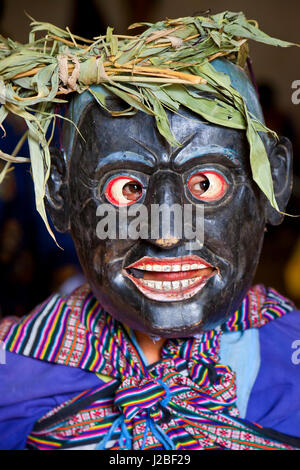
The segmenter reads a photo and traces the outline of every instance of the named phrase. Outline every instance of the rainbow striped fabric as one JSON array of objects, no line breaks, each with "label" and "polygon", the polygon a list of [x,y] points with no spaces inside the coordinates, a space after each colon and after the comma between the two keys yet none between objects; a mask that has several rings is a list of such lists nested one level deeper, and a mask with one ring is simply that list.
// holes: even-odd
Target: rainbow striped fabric
[{"label": "rainbow striped fabric", "polygon": [[98,387],[83,392],[69,401],[52,410],[38,421],[27,440],[27,447],[33,449],[84,448],[109,449],[174,449],[178,450],[201,449],[285,449],[300,448],[300,439],[286,439],[274,431],[262,428],[239,417],[236,401],[236,382],[234,372],[227,366],[220,363],[219,354],[221,333],[229,331],[240,331],[253,327],[259,327],[295,309],[294,305],[275,291],[259,285],[252,288],[243,301],[239,310],[220,327],[193,338],[167,340],[163,346],[161,360],[151,366],[147,366],[131,339],[129,330],[105,312],[87,285],[83,285],[67,298],[54,295],[21,321],[14,319],[7,320],[0,331],[0,339],[7,350],[41,360],[80,368],[99,374],[102,379]]}]

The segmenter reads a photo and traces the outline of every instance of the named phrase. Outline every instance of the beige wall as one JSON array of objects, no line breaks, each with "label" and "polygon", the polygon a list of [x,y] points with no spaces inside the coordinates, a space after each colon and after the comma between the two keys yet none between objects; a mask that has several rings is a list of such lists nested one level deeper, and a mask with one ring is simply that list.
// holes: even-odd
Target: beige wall
[{"label": "beige wall", "polygon": [[63,27],[68,24],[72,7],[73,0],[4,0],[4,12],[1,23],[1,30],[15,39],[23,42],[27,40],[29,29],[29,25],[30,21],[24,13],[25,11],[35,19],[42,21],[46,21],[54,23],[58,26]]},{"label": "beige wall", "polygon": [[[157,20],[166,17],[186,16],[200,10],[204,10],[210,7],[216,12],[226,10],[238,11],[243,10],[249,18],[254,18],[258,20],[262,28],[267,32],[280,38],[300,43],[300,0],[294,0],[241,0],[157,0],[152,15],[152,20]],[[291,85],[294,80],[300,80],[300,49],[296,48],[283,49],[254,44],[251,49],[254,62],[254,69],[258,80],[268,80],[274,83],[279,92],[278,100],[282,108],[293,116],[295,122],[300,119],[300,106],[293,105],[291,101]],[[18,40],[26,41],[29,23],[23,12],[25,10],[36,19],[52,22],[62,27],[68,25],[72,20],[72,0],[6,0],[4,15],[2,21],[1,28]],[[115,27],[118,32],[124,32],[127,23],[126,0],[96,0],[108,23]]]},{"label": "beige wall", "polygon": [[[160,0],[155,11],[155,18],[170,16],[176,17],[190,15],[197,11],[212,8],[215,13],[219,11],[229,10],[234,11],[244,11],[247,17],[257,19],[262,29],[269,34],[279,38],[294,42],[300,43],[300,0],[226,0]],[[300,49],[295,48],[282,49],[264,45],[250,44],[251,50],[251,54],[254,64],[254,69],[257,80],[264,80],[273,82],[278,90],[278,99],[281,107],[287,112],[292,114],[300,132],[300,106],[293,105],[291,101],[291,85],[294,80],[300,80]]]},{"label": "beige wall", "polygon": [[[39,21],[46,21],[55,24],[60,27],[64,27],[70,25],[72,21],[73,7],[73,0],[4,0],[5,7],[3,16],[0,27],[17,40],[26,41],[28,34],[30,21],[23,12],[25,11],[35,19]],[[127,16],[126,0],[111,0],[107,1],[99,0],[95,0],[95,3],[101,11],[109,24],[116,27],[118,31],[125,31],[128,25]]]}]

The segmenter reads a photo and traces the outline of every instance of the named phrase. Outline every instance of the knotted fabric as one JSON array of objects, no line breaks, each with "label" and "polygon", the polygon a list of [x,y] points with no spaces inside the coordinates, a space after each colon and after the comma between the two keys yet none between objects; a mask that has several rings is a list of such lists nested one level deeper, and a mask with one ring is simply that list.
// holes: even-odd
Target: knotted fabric
[{"label": "knotted fabric", "polygon": [[3,333],[3,343],[8,350],[46,361],[78,367],[101,374],[100,378],[106,380],[98,387],[85,391],[68,402],[56,408],[39,420],[28,438],[28,448],[48,449],[73,447],[94,444],[97,449],[216,449],[291,449],[298,446],[289,444],[276,433],[241,418],[236,403],[236,374],[227,366],[219,363],[220,337],[223,332],[242,331],[252,327],[260,327],[294,309],[293,304],[273,290],[257,285],[249,291],[238,311],[218,328],[204,333],[194,338],[166,340],[162,349],[160,361],[150,366],[145,363],[128,330],[103,310],[87,286],[83,286],[66,300],[54,295],[37,310],[17,324],[12,321]]}]

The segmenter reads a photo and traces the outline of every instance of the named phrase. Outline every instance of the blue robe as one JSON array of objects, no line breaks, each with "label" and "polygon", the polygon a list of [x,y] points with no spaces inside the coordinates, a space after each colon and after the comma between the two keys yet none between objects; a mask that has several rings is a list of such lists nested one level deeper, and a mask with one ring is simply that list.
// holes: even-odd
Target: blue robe
[{"label": "blue robe", "polygon": [[[300,311],[294,311],[258,329],[252,329],[241,332],[224,333],[221,342],[221,362],[231,366],[237,375],[237,403],[241,416],[257,424],[300,438]],[[0,357],[0,449],[11,450],[26,449],[26,439],[36,422],[49,411],[83,391],[101,384],[101,380],[95,373],[63,365],[46,362],[2,350]]]}]

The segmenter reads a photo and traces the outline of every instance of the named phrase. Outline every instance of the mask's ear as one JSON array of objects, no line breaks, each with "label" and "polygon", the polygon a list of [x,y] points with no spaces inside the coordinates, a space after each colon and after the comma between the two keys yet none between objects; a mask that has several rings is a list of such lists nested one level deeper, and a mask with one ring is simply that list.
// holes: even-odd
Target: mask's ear
[{"label": "mask's ear", "polygon": [[[285,212],[287,204],[291,194],[292,188],[293,150],[291,142],[286,137],[281,137],[279,141],[273,149],[269,157],[271,165],[275,196],[277,202],[279,207],[280,211]],[[267,202],[266,213],[266,222],[275,225],[279,225],[282,221],[284,217],[283,215],[271,207],[271,205]]]},{"label": "mask's ear", "polygon": [[46,188],[46,208],[56,229],[60,232],[66,232],[70,230],[69,209],[70,205],[69,202],[68,179],[68,163],[63,152],[55,148],[50,148],[51,158],[51,168],[49,177]]}]

